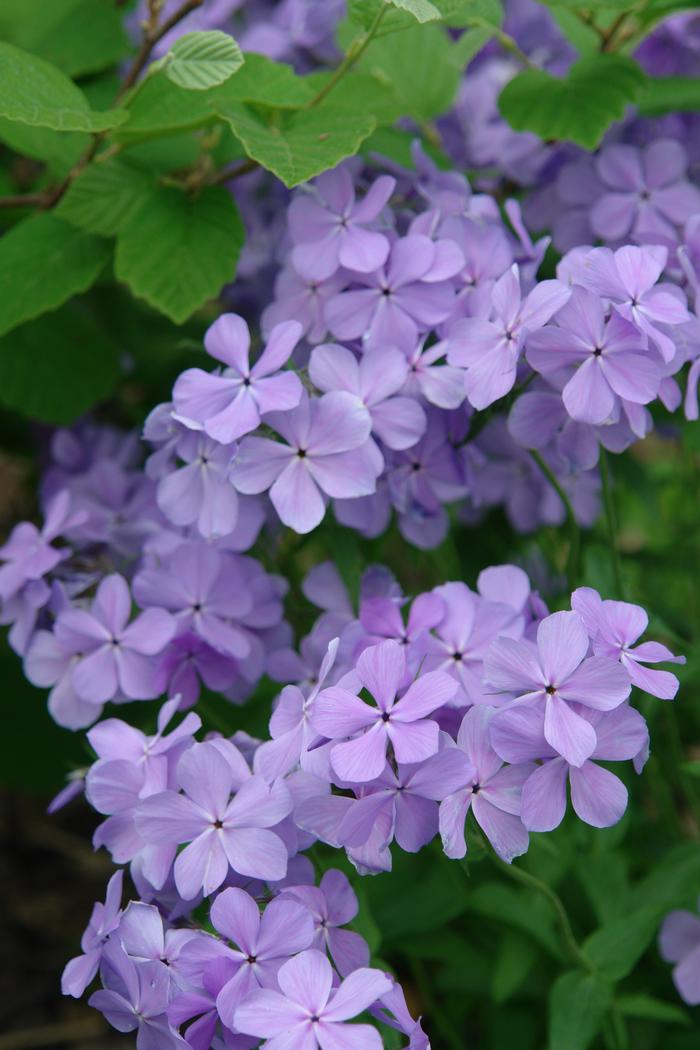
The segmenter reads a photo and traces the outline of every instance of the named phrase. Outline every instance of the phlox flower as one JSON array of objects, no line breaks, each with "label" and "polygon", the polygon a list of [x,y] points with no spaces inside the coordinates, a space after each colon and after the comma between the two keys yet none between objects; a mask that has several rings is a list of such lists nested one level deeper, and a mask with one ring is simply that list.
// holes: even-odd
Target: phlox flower
[{"label": "phlox flower", "polygon": [[659,935],[659,950],[664,960],[675,964],[673,971],[673,979],[680,996],[690,1005],[700,1005],[700,916],[688,911],[673,911],[665,917]]},{"label": "phlox flower", "polygon": [[336,968],[341,976],[347,976],[353,971],[368,965],[370,956],[368,945],[362,936],[354,931],[342,928],[355,918],[359,911],[358,899],[347,877],[337,869],[330,869],[324,873],[318,886],[292,886],[284,891],[284,896],[300,901],[311,914],[314,932],[311,947],[329,953]]},{"label": "phlox flower", "polygon": [[121,903],[123,880],[123,872],[119,869],[109,880],[104,904],[98,901],[94,905],[90,919],[81,939],[82,955],[70,960],[65,966],[61,980],[62,994],[80,998],[97,973],[101,961],[104,948],[111,934],[118,928],[121,915]]}]

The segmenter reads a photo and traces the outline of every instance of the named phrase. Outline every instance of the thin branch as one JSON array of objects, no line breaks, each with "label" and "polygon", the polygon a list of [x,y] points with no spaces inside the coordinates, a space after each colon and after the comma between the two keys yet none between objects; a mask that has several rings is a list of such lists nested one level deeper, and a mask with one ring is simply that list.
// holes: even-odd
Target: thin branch
[{"label": "thin branch", "polygon": [[248,159],[223,169],[215,173],[211,178],[206,181],[206,185],[216,185],[225,184],[235,179],[243,176],[255,170],[259,167],[259,163],[252,158]]},{"label": "thin branch", "polygon": [[205,0],[186,0],[163,24],[157,25],[157,18],[151,17],[146,25],[144,36],[141,46],[131,67],[127,73],[115,101],[119,101],[134,85],[147,64],[153,49],[162,38],[169,32],[183,19],[202,5]]},{"label": "thin branch", "polygon": [[5,196],[0,198],[0,209],[8,209],[24,207],[43,207],[47,199],[46,191],[40,192]]},{"label": "thin branch", "polygon": [[344,76],[358,61],[364,53],[376,34],[387,10],[387,5],[381,5],[371,25],[364,35],[352,42],[344,58],[326,84],[308,104],[306,108],[312,108],[322,102]]},{"label": "thin branch", "polygon": [[577,586],[579,574],[580,546],[580,532],[574,509],[570,499],[556,476],[538,451],[530,449],[530,454],[564,505],[568,521],[570,537],[570,545],[567,576],[571,590]]}]

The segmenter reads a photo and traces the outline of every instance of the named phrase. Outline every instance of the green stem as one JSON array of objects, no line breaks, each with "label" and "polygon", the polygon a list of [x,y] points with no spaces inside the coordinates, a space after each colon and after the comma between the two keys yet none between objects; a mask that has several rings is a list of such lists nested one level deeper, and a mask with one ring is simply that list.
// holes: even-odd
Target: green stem
[{"label": "green stem", "polygon": [[566,512],[569,530],[570,542],[567,571],[569,585],[572,590],[577,586],[580,572],[580,552],[581,546],[580,533],[573,506],[569,497],[554,473],[537,450],[531,450],[530,454],[563,503]]},{"label": "green stem", "polygon": [[562,943],[571,961],[576,967],[584,970],[589,973],[594,972],[594,968],[582,950],[574,934],[564,905],[560,898],[548,884],[540,880],[522,868],[501,860],[496,854],[489,850],[488,857],[495,866],[513,880],[537,892],[548,900],[554,912],[557,925]]},{"label": "green stem", "polygon": [[410,961],[411,971],[427,1013],[435,1028],[439,1030],[440,1034],[446,1045],[455,1050],[463,1050],[464,1040],[453,1026],[449,1019],[440,1008],[434,995],[423,960],[412,957]]},{"label": "green stem", "polygon": [[600,469],[606,525],[613,574],[617,595],[621,600],[625,597],[623,580],[616,535],[616,514],[612,495],[611,476],[607,452],[601,446],[600,451]]},{"label": "green stem", "polygon": [[307,105],[306,108],[311,108],[322,102],[351,68],[356,64],[371,42],[379,28],[387,9],[386,4],[381,4],[372,23],[366,32],[352,41],[345,56],[325,85]]}]

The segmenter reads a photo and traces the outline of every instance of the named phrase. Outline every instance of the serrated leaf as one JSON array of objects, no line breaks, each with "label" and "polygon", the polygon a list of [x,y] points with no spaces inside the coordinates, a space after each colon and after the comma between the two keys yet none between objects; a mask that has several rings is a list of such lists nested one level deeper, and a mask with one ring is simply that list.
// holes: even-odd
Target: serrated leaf
[{"label": "serrated leaf", "polygon": [[0,335],[26,321],[58,307],[75,294],[85,291],[93,284],[109,257],[110,247],[107,241],[79,230],[49,212],[29,217],[4,234],[0,241]]},{"label": "serrated leaf", "polygon": [[491,29],[484,27],[476,27],[466,31],[453,43],[450,53],[450,62],[462,71],[468,66],[471,61],[493,37],[494,33]]},{"label": "serrated leaf", "polygon": [[678,1006],[659,1000],[647,995],[641,994],[621,997],[615,1001],[622,1016],[645,1020],[659,1021],[664,1024],[676,1024],[687,1025],[691,1023],[688,1014]]},{"label": "serrated leaf", "polygon": [[30,125],[65,131],[100,131],[115,127],[126,119],[126,110],[115,109],[100,113],[91,110],[85,97],[78,87],[56,67],[31,54],[9,44],[0,42],[0,116]]},{"label": "serrated leaf", "polygon": [[376,122],[372,116],[334,101],[332,95],[327,101],[312,108],[287,115],[269,111],[264,113],[249,106],[216,101],[215,108],[221,117],[229,122],[234,133],[241,141],[248,155],[280,178],[290,188],[310,179],[357,152],[361,143],[374,129]]},{"label": "serrated leaf", "polygon": [[153,184],[153,179],[145,172],[134,165],[121,160],[113,159],[102,163],[93,163],[74,180],[54,211],[60,217],[82,229],[108,237],[115,235],[129,216],[147,195]]},{"label": "serrated leaf", "polygon": [[114,136],[117,141],[124,142],[164,135],[169,135],[203,126],[212,120],[213,115],[205,94],[186,90],[169,80],[163,70],[148,77],[129,106],[129,115],[127,121],[119,127]]},{"label": "serrated leaf", "polygon": [[464,28],[484,22],[491,24],[495,27],[499,27],[503,21],[504,13],[501,0],[436,0],[436,5],[439,9],[444,23],[450,27],[459,28]]},{"label": "serrated leaf", "polygon": [[244,58],[239,46],[232,36],[217,30],[188,32],[174,42],[164,61],[164,69],[167,76],[172,82],[185,89],[200,91],[209,89],[222,83],[235,73],[244,63]]},{"label": "serrated leaf", "polygon": [[648,116],[658,116],[678,111],[689,112],[700,110],[700,79],[693,77],[664,77],[649,79],[648,86],[639,100],[638,106],[641,113]]},{"label": "serrated leaf", "polygon": [[418,120],[429,120],[443,113],[452,105],[460,83],[461,71],[451,60],[452,44],[445,30],[438,26],[429,25],[415,27],[400,34],[374,41],[363,58],[361,67],[389,85],[398,100],[399,108],[398,115],[406,115]]},{"label": "serrated leaf", "polygon": [[629,974],[655,935],[658,924],[658,917],[655,910],[646,909],[610,922],[588,938],[583,947],[584,952],[601,974],[613,980],[620,980]]},{"label": "serrated leaf", "polygon": [[0,22],[0,37],[52,63],[69,76],[76,77],[98,72],[115,64],[130,51],[130,43],[125,32],[123,15],[113,0],[20,0],[16,5],[10,0],[3,0]]},{"label": "serrated leaf", "polygon": [[37,127],[9,120],[0,116],[0,140],[18,154],[46,163],[52,174],[66,175],[77,162],[89,145],[90,139],[86,134],[79,132],[61,132],[43,127]]},{"label": "serrated leaf", "polygon": [[97,403],[112,394],[119,376],[119,348],[106,337],[89,314],[75,304],[69,304],[61,309],[28,322],[0,339],[0,403],[29,418],[52,424],[69,424]]},{"label": "serrated leaf", "polygon": [[244,238],[243,226],[232,196],[223,187],[208,187],[195,199],[175,188],[165,188],[152,193],[125,221],[118,236],[115,264],[116,277],[128,284],[132,292],[178,323],[182,323],[202,304],[219,293],[223,285],[232,280]]},{"label": "serrated leaf", "polygon": [[599,1030],[611,1000],[612,992],[611,986],[597,977],[579,972],[571,972],[560,976],[552,987],[549,998],[549,1035],[548,1050],[586,1050]]},{"label": "serrated leaf", "polygon": [[635,101],[646,85],[646,78],[640,66],[634,60],[617,55],[600,55],[581,60],[572,66],[566,77],[558,78],[539,70],[525,70],[506,85],[499,98],[499,110],[515,130],[536,132],[543,140],[568,140],[590,149],[597,146],[611,123],[623,117],[627,106]]}]

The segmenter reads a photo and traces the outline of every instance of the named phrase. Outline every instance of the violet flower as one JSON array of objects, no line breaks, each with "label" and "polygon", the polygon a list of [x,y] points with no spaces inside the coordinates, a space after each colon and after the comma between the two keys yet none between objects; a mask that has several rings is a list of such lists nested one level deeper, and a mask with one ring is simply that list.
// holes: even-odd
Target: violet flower
[{"label": "violet flower", "polygon": [[80,998],[97,973],[101,961],[104,948],[111,934],[118,928],[121,915],[121,904],[123,880],[123,872],[119,869],[109,880],[104,904],[95,902],[88,925],[81,938],[82,955],[70,960],[65,966],[61,980],[62,994]]},{"label": "violet flower", "polygon": [[675,964],[673,971],[673,981],[682,999],[691,1006],[700,1004],[700,917],[691,911],[671,911],[664,919],[659,936],[659,950],[664,960]]},{"label": "violet flower", "polygon": [[370,955],[368,945],[362,936],[354,931],[343,928],[357,916],[359,909],[358,899],[346,875],[334,868],[323,873],[319,886],[294,886],[284,890],[284,896],[300,901],[311,914],[314,931],[310,947],[329,953],[340,975],[346,978],[352,971],[368,966]]}]

